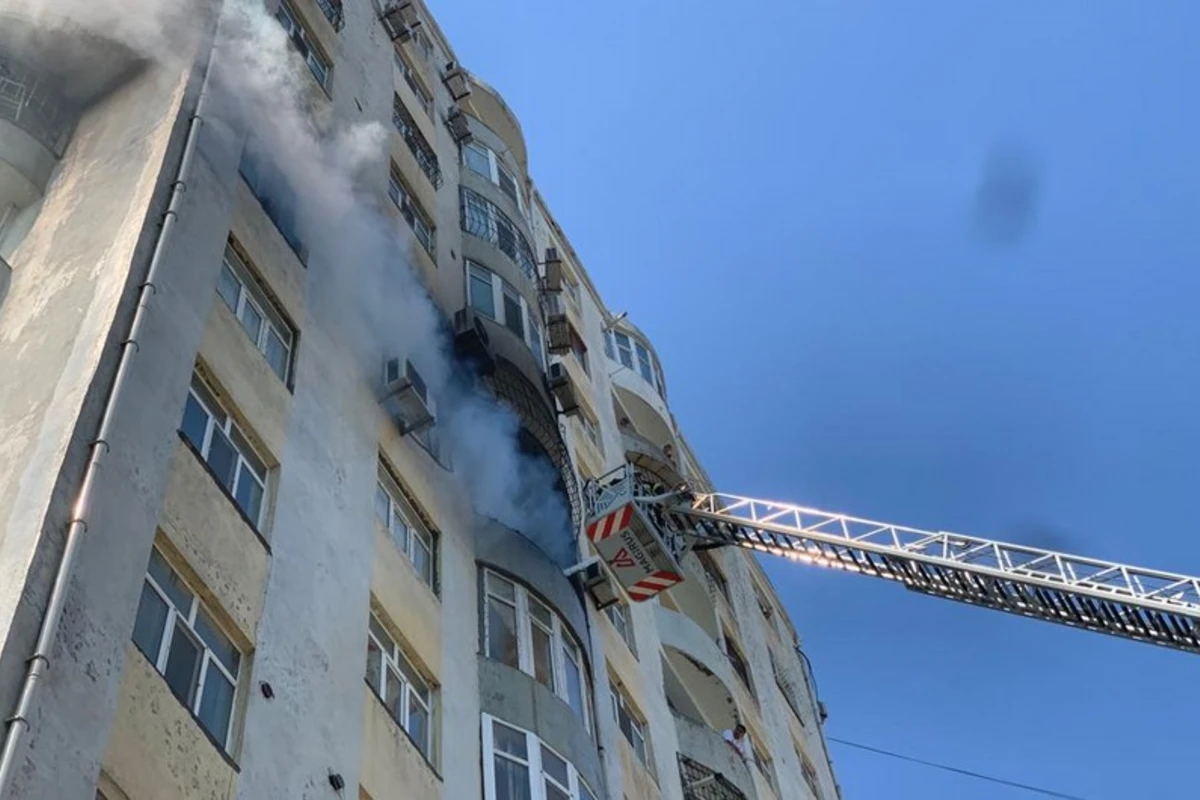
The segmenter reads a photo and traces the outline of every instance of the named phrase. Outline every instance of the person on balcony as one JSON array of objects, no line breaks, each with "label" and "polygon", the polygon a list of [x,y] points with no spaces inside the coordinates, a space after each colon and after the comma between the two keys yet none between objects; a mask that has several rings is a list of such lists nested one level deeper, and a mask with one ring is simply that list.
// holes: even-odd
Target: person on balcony
[{"label": "person on balcony", "polygon": [[737,723],[732,730],[725,730],[722,735],[725,740],[739,755],[743,761],[749,761],[750,743],[744,724]]}]

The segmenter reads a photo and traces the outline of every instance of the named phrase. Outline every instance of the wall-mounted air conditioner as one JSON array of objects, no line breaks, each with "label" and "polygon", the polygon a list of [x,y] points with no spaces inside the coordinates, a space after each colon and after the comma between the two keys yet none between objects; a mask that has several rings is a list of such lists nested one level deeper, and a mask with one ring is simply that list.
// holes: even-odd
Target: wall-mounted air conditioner
[{"label": "wall-mounted air conditioner", "polygon": [[573,575],[580,584],[592,597],[599,611],[620,601],[620,593],[615,583],[598,559]]},{"label": "wall-mounted air conditioner", "polygon": [[391,41],[407,42],[412,38],[415,28],[421,25],[421,22],[416,4],[410,0],[402,0],[398,2],[394,2],[383,9],[380,19]]},{"label": "wall-mounted air conditioner", "polygon": [[400,431],[403,435],[419,432],[433,425],[436,420],[434,402],[423,379],[409,360],[402,358],[388,359],[385,365],[384,384],[381,403]]},{"label": "wall-mounted air conditioner", "polygon": [[467,116],[458,106],[452,106],[449,110],[446,119],[446,123],[453,139],[460,146],[466,145],[472,141],[473,135],[469,127]]},{"label": "wall-mounted air conditioner", "polygon": [[580,408],[574,386],[564,365],[560,362],[550,363],[547,375],[547,382],[551,393],[559,403],[563,414],[568,415],[579,414]]},{"label": "wall-mounted air conditioner", "polygon": [[543,291],[552,292],[558,292],[562,290],[563,274],[562,261],[556,248],[551,247],[545,249],[544,272],[542,287]]},{"label": "wall-mounted air conditioner", "polygon": [[456,103],[469,96],[471,92],[469,74],[455,62],[448,62],[442,77],[443,81],[451,95],[452,99]]},{"label": "wall-mounted air conditioner", "polygon": [[464,308],[454,314],[454,346],[456,357],[473,365],[481,375],[489,375],[495,370],[495,361],[486,324],[472,308]]}]

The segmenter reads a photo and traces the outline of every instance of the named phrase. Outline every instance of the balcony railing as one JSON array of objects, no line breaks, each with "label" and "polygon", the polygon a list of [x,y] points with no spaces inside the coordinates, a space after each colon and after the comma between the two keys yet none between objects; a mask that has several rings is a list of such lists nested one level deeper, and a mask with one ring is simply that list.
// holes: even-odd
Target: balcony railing
[{"label": "balcony railing", "polygon": [[679,760],[681,781],[685,800],[746,800],[745,795],[723,776],[686,756],[680,755]]},{"label": "balcony railing", "polygon": [[397,96],[394,100],[393,115],[393,123],[414,156],[421,169],[436,189],[441,187],[443,180],[437,156],[435,152],[418,129],[413,118]]},{"label": "balcony railing", "polygon": [[344,23],[344,12],[341,0],[316,0],[316,2],[334,29],[339,32],[342,30]]},{"label": "balcony railing", "polygon": [[0,119],[8,120],[36,139],[57,157],[61,157],[64,152],[74,124],[74,112],[62,97],[44,82],[31,68],[16,60],[0,55]]},{"label": "balcony railing", "polygon": [[493,203],[472,190],[462,187],[461,192],[461,224],[463,231],[489,242],[508,255],[530,281],[536,281],[536,269],[532,251],[526,239],[514,223]]}]

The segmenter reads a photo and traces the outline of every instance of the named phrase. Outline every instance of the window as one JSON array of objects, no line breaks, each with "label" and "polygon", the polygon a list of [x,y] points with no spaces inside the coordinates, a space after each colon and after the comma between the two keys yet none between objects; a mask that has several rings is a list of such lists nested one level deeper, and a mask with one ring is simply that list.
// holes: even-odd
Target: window
[{"label": "window", "polygon": [[532,313],[529,305],[516,289],[498,275],[474,262],[467,261],[469,302],[474,309],[491,320],[503,325],[523,340],[537,356],[539,363],[543,363],[542,338],[536,318]]},{"label": "window", "polygon": [[635,371],[656,390],[661,397],[666,398],[665,382],[663,379],[661,369],[651,350],[645,343],[630,335],[619,331],[607,331],[605,335],[605,350],[609,359],[618,362],[623,366]]},{"label": "window", "polygon": [[801,760],[802,774],[805,782],[812,796],[818,800],[823,800],[823,793],[821,789],[816,770],[811,761],[797,748],[797,754]]},{"label": "window", "polygon": [[571,302],[577,307],[581,304],[581,298],[579,285],[564,274],[563,281],[563,285],[567,295]]},{"label": "window", "polygon": [[547,687],[572,708],[590,732],[591,726],[588,698],[588,684],[582,652],[573,635],[559,615],[523,586],[490,571],[485,571],[485,652],[489,658],[523,671]]},{"label": "window", "polygon": [[439,189],[442,184],[442,176],[436,153],[416,126],[415,122],[398,95],[394,95],[393,108],[393,124],[410,149],[418,165],[434,187]]},{"label": "window", "polygon": [[573,327],[570,328],[570,335],[572,352],[586,375],[591,376],[587,353],[587,348],[582,339]]},{"label": "window", "polygon": [[600,447],[600,442],[599,433],[596,422],[584,411],[578,415],[579,422],[586,436],[595,446]]},{"label": "window", "polygon": [[798,702],[793,688],[790,682],[784,678],[780,672],[773,652],[769,650],[768,653],[774,679],[787,704],[802,727],[806,726],[803,715],[801,714]]},{"label": "window", "polygon": [[751,744],[754,760],[756,767],[771,788],[775,795],[779,797],[780,793],[771,758],[761,749],[756,740],[751,739]]},{"label": "window", "polygon": [[342,0],[315,0],[318,6],[336,31],[341,31],[344,24],[344,12],[342,4]]},{"label": "window", "polygon": [[267,469],[262,459],[255,454],[246,437],[214,398],[211,392],[198,375],[194,375],[185,406],[180,431],[200,454],[223,487],[227,490],[255,528],[261,524],[267,477]]},{"label": "window", "polygon": [[432,760],[433,722],[433,693],[429,684],[416,670],[376,615],[372,613],[370,617],[365,678],[367,682],[395,720],[427,759]]},{"label": "window", "polygon": [[616,603],[605,608],[604,612],[616,631],[632,652],[636,654],[634,642],[632,622],[629,617],[629,608],[623,603]]},{"label": "window", "polygon": [[405,82],[413,93],[422,109],[427,116],[433,116],[433,97],[417,75],[412,65],[400,46],[398,44],[394,49],[394,61]]},{"label": "window", "polygon": [[276,12],[276,18],[280,23],[319,84],[324,88],[328,88],[329,76],[331,65],[328,58],[322,54],[313,42],[313,37],[300,20],[300,16],[295,11],[287,0],[282,0]]},{"label": "window", "polygon": [[505,723],[485,714],[483,718],[483,740],[485,767],[485,799],[490,800],[595,800],[595,795],[572,764],[542,742],[535,734]]},{"label": "window", "polygon": [[235,645],[223,634],[196,595],[156,549],[152,550],[135,622],[133,642],[164,678],[173,694],[191,711],[214,740],[227,751],[231,748],[235,696],[238,684],[241,656]]},{"label": "window", "polygon": [[425,250],[436,260],[436,242],[435,229],[429,217],[419,205],[400,176],[398,168],[393,163],[389,177],[388,193],[406,221]]},{"label": "window", "polygon": [[434,585],[435,569],[435,545],[433,536],[422,527],[413,525],[400,500],[402,492],[381,464],[379,471],[375,499],[375,517],[391,535],[400,551],[409,559],[422,582],[432,589]]},{"label": "window", "polygon": [[537,277],[532,251],[525,237],[514,223],[501,209],[489,200],[465,187],[460,188],[461,207],[461,226],[463,231],[489,242],[506,254],[530,281],[536,281]]},{"label": "window", "polygon": [[649,767],[649,762],[644,719],[633,706],[632,702],[617,683],[613,682],[610,685],[610,696],[613,714],[622,733],[641,762]]},{"label": "window", "polygon": [[462,149],[464,165],[474,172],[480,175],[499,187],[517,205],[518,209],[523,210],[523,201],[518,180],[493,150],[478,142],[467,143]]},{"label": "window", "polygon": [[299,199],[287,178],[268,155],[263,143],[251,137],[244,147],[239,168],[251,191],[259,201],[264,211],[276,226],[290,247],[296,252],[302,263],[307,260],[307,251],[299,234]]},{"label": "window", "polygon": [[238,255],[231,240],[227,245],[217,285],[217,292],[237,318],[248,337],[280,379],[286,382],[289,376],[292,348],[294,337],[293,330],[284,319],[283,315],[259,288],[242,259]]},{"label": "window", "polygon": [[713,588],[718,590],[727,602],[731,602],[728,583],[725,577],[710,555],[705,552],[701,551],[696,553],[697,557]]},{"label": "window", "polygon": [[753,694],[753,687],[747,663],[738,646],[729,632],[725,630],[725,648],[726,654],[733,668],[747,689]]}]

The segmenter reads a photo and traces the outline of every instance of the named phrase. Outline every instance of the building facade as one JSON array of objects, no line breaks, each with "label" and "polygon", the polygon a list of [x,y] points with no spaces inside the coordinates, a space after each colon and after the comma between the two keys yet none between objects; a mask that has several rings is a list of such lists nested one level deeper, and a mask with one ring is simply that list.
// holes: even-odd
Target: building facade
[{"label": "building facade", "polygon": [[[648,602],[606,601],[595,586],[612,586],[583,533],[589,483],[627,464],[658,483],[713,488],[670,411],[665,370],[646,335],[607,306],[532,180],[520,123],[498,93],[463,67],[423,3],[311,0],[145,3],[143,24],[131,24],[128,2],[51,3],[0,0],[0,430],[0,703],[7,718],[3,798],[138,800],[299,798],[544,800],[724,798],[834,800],[839,794],[822,734],[823,712],[792,624],[751,553],[717,548],[684,557],[685,580]],[[739,754],[722,735],[741,723],[750,741]]]}]

